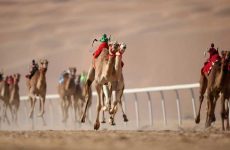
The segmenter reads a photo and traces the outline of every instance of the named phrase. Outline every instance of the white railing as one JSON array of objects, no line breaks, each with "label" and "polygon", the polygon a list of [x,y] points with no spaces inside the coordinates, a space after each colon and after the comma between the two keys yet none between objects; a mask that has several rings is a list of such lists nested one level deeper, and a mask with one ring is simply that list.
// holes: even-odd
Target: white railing
[{"label": "white railing", "polygon": [[[189,90],[191,95],[191,99],[193,112],[194,119],[196,116],[196,109],[195,100],[194,89],[198,88],[199,87],[199,83],[196,83],[192,84],[187,84],[179,85],[167,86],[151,87],[143,88],[125,89],[124,94],[124,98],[125,98],[127,94],[133,94],[134,96],[135,109],[136,123],[136,127],[139,128],[140,123],[138,98],[138,93],[146,93],[148,98],[148,107],[149,121],[149,125],[152,126],[153,126],[153,112],[152,103],[151,92],[160,92],[161,100],[161,106],[163,117],[164,125],[167,125],[166,109],[165,104],[165,99],[164,92],[167,91],[174,91],[176,95],[177,116],[178,120],[178,123],[179,127],[182,123],[181,110],[180,100],[181,102],[180,96],[178,91],[181,90]],[[51,94],[53,95],[47,95],[46,98],[48,100],[57,99],[60,97],[56,94]],[[29,98],[26,96],[22,96],[21,99],[23,101],[27,100]],[[96,94],[97,93],[93,92],[93,96],[96,96]],[[123,103],[125,109],[125,100]]]}]

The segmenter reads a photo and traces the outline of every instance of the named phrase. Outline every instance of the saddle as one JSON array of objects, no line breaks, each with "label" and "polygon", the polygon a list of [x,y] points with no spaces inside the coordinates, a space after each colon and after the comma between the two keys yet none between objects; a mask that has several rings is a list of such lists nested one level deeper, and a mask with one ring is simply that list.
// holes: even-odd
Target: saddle
[{"label": "saddle", "polygon": [[221,58],[220,57],[218,54],[213,55],[211,58],[209,58],[207,62],[204,63],[204,67],[201,69],[201,73],[204,74],[210,75],[209,74],[211,71],[215,63],[218,63],[216,62],[220,61]]}]

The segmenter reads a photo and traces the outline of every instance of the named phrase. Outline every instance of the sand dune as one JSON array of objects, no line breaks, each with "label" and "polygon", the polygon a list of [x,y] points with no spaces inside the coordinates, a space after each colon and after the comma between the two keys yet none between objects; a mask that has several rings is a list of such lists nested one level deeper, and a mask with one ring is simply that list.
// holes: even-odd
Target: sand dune
[{"label": "sand dune", "polygon": [[[123,41],[127,43],[128,48],[123,58],[125,63],[124,71],[127,88],[137,87],[152,86],[198,82],[200,70],[204,62],[203,51],[208,48],[211,42],[215,42],[220,49],[228,49],[230,46],[228,41],[230,33],[229,27],[230,5],[229,0],[209,1],[200,1],[196,0],[184,1],[180,0],[166,1],[142,1],[138,0],[126,1],[122,1],[118,0],[114,1],[100,0],[98,1],[88,0],[0,0],[0,68],[4,69],[6,73],[19,72],[24,75],[28,72],[28,67],[32,58],[38,59],[44,57],[48,58],[50,62],[49,70],[47,75],[48,79],[48,93],[56,93],[56,86],[58,77],[61,71],[70,66],[77,66],[79,72],[83,70],[88,70],[91,60],[92,54],[88,51],[96,48],[96,44],[93,49],[90,44],[94,38],[99,38],[102,33],[111,34],[113,40]],[[21,94],[26,94],[24,77],[21,82]]]}]

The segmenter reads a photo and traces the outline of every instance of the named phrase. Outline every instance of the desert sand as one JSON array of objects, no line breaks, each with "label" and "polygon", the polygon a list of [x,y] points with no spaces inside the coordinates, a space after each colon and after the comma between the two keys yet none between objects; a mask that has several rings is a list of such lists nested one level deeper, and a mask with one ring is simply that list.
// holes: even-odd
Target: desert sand
[{"label": "desert sand", "polygon": [[206,131],[202,131],[184,130],[182,129],[178,131],[167,131],[169,130],[161,131],[96,131],[33,131],[27,132],[23,131],[19,132],[0,132],[0,149],[8,150],[15,149],[28,150],[32,149],[36,150],[55,149],[66,149],[70,150],[75,149],[84,150],[82,149],[89,150],[91,149],[96,150],[119,150],[124,149],[141,150],[139,149],[148,150],[168,150],[166,149],[175,150],[183,149],[190,150],[204,150],[202,149],[214,150],[218,149],[225,150],[229,150],[230,144],[229,140],[230,134],[221,132],[213,129]]}]

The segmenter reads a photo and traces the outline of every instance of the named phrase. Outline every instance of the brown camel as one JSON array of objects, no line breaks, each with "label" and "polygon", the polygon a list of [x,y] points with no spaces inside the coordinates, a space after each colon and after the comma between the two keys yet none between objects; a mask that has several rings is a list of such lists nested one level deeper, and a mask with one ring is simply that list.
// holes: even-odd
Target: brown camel
[{"label": "brown camel", "polygon": [[3,102],[3,114],[2,118],[5,123],[5,121],[9,124],[10,124],[9,117],[8,119],[7,113],[7,109],[9,106],[9,98],[10,96],[9,85],[5,79],[4,81],[3,74],[4,73],[1,73],[0,88],[0,98]]},{"label": "brown camel", "polygon": [[[224,74],[224,78],[222,83],[223,85],[222,84],[221,95],[221,113],[222,129],[224,132],[225,128],[226,130],[230,130],[229,121],[229,110],[230,94],[230,51],[224,51],[223,54],[224,59],[226,59],[227,60],[224,65],[225,65],[225,70],[223,71],[227,72]],[[226,128],[225,127],[224,121],[226,120]]]},{"label": "brown camel", "polygon": [[61,99],[61,105],[63,117],[63,122],[66,122],[68,118],[69,114],[68,116],[69,107],[72,103],[74,109],[75,115],[75,121],[77,121],[77,113],[76,115],[77,104],[76,99],[77,101],[76,88],[75,80],[76,78],[76,68],[74,67],[70,67],[67,72],[66,72],[61,76],[63,76],[63,80],[62,82],[58,84],[58,92]]},{"label": "brown camel", "polygon": [[[100,111],[102,107],[101,102],[101,97],[103,90],[102,91],[103,85],[109,84],[107,83],[113,81],[112,77],[113,75],[111,74],[116,74],[115,70],[114,72],[115,58],[115,54],[118,50],[119,46],[120,45],[116,42],[109,47],[109,49],[103,49],[100,55],[94,60],[95,68],[95,73],[93,76],[95,82],[95,86],[97,94],[97,115],[96,120],[94,125],[94,129],[97,130],[99,129],[100,125],[99,116],[100,118]],[[81,122],[85,122],[86,112],[88,106],[89,100],[89,93],[88,95],[89,88],[93,80],[89,80],[89,76],[87,79],[86,90],[86,103],[84,111],[82,115]],[[109,92],[105,92],[105,97],[109,98],[110,97],[108,94]],[[108,57],[109,55],[109,59]],[[108,87],[107,90],[108,91]]]},{"label": "brown camel", "polygon": [[9,105],[12,117],[12,121],[16,126],[17,122],[17,116],[20,103],[19,87],[20,74],[14,74],[13,77],[13,82],[10,86],[9,88],[10,90],[10,94]]},{"label": "brown camel", "polygon": [[48,67],[48,61],[45,59],[41,59],[39,62],[39,68],[32,77],[31,79],[27,79],[27,85],[29,92],[29,97],[28,95],[31,105],[31,110],[29,114],[29,117],[32,118],[33,116],[34,109],[36,100],[37,95],[38,96],[40,101],[40,113],[38,115],[39,117],[43,117],[45,110],[44,112],[44,107],[46,95],[47,86],[46,81],[46,74]]},{"label": "brown camel", "polygon": [[[207,93],[207,110],[205,127],[209,127],[211,124],[211,123],[215,121],[215,115],[214,113],[216,102],[219,96],[220,91],[221,91],[224,74],[224,65],[226,60],[224,59],[222,59],[218,61],[214,63],[214,64],[211,71],[210,71],[209,75],[205,74],[205,76],[201,76],[200,83],[200,101],[199,108],[197,116],[195,120],[196,124],[200,122],[200,114],[201,106],[203,101],[205,90]],[[223,54],[223,50],[222,52],[222,56]]]}]

